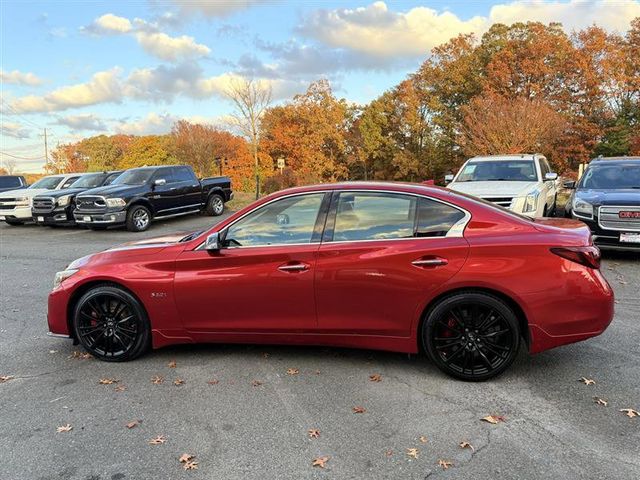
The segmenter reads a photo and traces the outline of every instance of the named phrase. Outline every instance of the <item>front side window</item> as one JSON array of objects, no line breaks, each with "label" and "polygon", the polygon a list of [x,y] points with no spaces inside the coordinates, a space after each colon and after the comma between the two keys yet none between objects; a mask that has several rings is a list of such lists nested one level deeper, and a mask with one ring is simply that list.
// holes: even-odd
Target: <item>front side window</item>
[{"label": "front side window", "polygon": [[325,193],[317,193],[284,198],[260,207],[229,227],[224,238],[224,244],[231,247],[238,246],[263,246],[287,244],[297,244],[312,243],[314,229],[322,201]]},{"label": "front side window", "polygon": [[63,189],[71,187],[71,186],[80,178],[76,176],[77,177],[71,177],[66,180],[61,187],[61,189]]},{"label": "front side window", "polygon": [[154,170],[150,169],[133,169],[126,171],[116,178],[112,183],[112,185],[143,185],[147,183],[154,172]]}]

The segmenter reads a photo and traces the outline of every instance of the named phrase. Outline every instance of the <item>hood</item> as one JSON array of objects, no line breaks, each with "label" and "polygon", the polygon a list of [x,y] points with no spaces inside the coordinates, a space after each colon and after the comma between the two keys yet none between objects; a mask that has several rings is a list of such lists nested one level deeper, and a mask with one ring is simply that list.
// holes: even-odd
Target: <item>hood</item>
[{"label": "hood", "polygon": [[17,197],[23,197],[32,198],[37,195],[49,192],[50,194],[54,190],[42,189],[37,189],[23,188],[25,189],[20,189],[5,191],[0,193],[0,197],[10,198]]},{"label": "hood", "polygon": [[529,193],[537,188],[539,182],[513,181],[471,181],[469,182],[455,182],[451,183],[446,187],[453,190],[483,198],[486,197],[518,197],[525,196]]},{"label": "hood", "polygon": [[618,206],[640,206],[640,189],[603,190],[597,189],[580,189],[575,191],[574,196],[583,200],[595,206],[611,205]]},{"label": "hood", "polygon": [[54,198],[59,198],[66,195],[76,195],[85,191],[85,188],[67,188],[67,189],[48,191],[44,194],[39,196]]},{"label": "hood", "polygon": [[93,196],[94,195],[108,197],[117,197],[123,195],[130,194],[134,193],[138,191],[143,191],[149,188],[147,185],[110,185],[108,186],[99,187],[84,191],[83,194],[89,196],[89,195]]},{"label": "hood", "polygon": [[192,232],[179,232],[171,234],[135,241],[122,244],[112,247],[102,252],[102,254],[111,254],[128,256],[137,255],[150,255],[155,254],[173,245],[176,245],[183,238]]},{"label": "hood", "polygon": [[3,187],[5,188],[0,188],[0,193],[10,192],[13,191],[24,190],[27,188],[25,187],[17,189],[16,189],[13,187]]}]

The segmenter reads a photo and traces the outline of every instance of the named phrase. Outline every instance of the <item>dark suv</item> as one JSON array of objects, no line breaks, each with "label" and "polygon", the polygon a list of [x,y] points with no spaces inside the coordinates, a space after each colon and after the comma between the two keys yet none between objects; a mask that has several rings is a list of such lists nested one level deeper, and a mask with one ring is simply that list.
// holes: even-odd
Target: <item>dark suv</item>
[{"label": "dark suv", "polygon": [[166,218],[204,211],[210,215],[221,215],[224,210],[224,204],[233,198],[230,179],[226,177],[207,178],[199,180],[190,166],[177,165],[134,168],[126,171],[115,180],[112,185],[93,189],[78,195],[74,215],[76,222],[95,229],[118,225],[125,225],[129,231],[145,231],[152,220]]},{"label": "dark suv", "polygon": [[640,250],[640,157],[611,157],[593,159],[578,182],[570,181],[564,183],[565,188],[574,189],[565,208],[565,215],[585,222],[591,229],[594,241],[600,248],[618,250]]},{"label": "dark suv", "polygon": [[24,177],[19,175],[0,175],[0,192],[9,191],[24,188],[28,186],[26,181]]},{"label": "dark suv", "polygon": [[32,212],[33,220],[36,224],[53,226],[56,225],[72,225],[76,223],[73,214],[75,206],[75,197],[80,193],[96,187],[108,185],[120,175],[124,171],[113,171],[109,172],[104,172],[84,174],[69,188],[49,192],[34,197],[32,205]]}]

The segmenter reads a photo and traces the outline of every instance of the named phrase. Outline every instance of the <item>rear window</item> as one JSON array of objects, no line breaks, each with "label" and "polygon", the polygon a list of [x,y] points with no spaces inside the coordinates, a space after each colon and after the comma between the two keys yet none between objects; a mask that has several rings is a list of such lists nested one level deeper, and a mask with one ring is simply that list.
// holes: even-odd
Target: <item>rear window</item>
[{"label": "rear window", "polygon": [[23,185],[19,177],[5,176],[0,176],[0,188],[4,188],[19,187],[23,186]]}]

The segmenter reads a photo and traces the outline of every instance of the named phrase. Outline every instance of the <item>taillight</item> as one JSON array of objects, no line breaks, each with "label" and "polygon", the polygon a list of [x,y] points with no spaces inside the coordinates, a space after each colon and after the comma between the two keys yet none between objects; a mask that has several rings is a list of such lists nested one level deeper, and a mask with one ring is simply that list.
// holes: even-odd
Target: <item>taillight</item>
[{"label": "taillight", "polygon": [[582,265],[595,269],[600,268],[601,253],[599,248],[595,246],[581,246],[579,247],[554,247],[550,249],[551,252],[561,257]]}]

